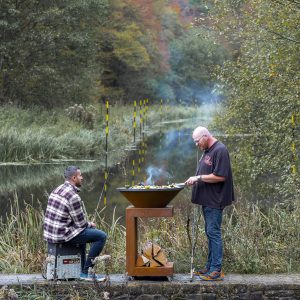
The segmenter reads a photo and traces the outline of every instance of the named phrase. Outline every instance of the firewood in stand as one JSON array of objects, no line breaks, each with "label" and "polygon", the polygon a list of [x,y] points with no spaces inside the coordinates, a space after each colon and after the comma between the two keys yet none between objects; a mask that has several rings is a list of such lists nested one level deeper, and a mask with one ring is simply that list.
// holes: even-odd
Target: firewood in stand
[{"label": "firewood in stand", "polygon": [[161,267],[162,265],[154,259],[150,259],[150,267]]},{"label": "firewood in stand", "polygon": [[153,250],[152,248],[153,252],[152,250],[153,257],[155,257],[161,249],[161,247],[159,245],[155,244],[153,244]]},{"label": "firewood in stand", "polygon": [[137,261],[136,262],[136,266],[139,267],[145,266],[149,265],[149,261],[150,261],[148,258],[143,255],[138,255]]},{"label": "firewood in stand", "polygon": [[151,242],[147,242],[143,248],[142,253],[142,254],[150,260],[153,256],[152,252],[153,244]]},{"label": "firewood in stand", "polygon": [[161,265],[166,266],[168,261],[164,250],[162,248],[154,258],[154,260],[160,263]]},{"label": "firewood in stand", "polygon": [[138,255],[137,261],[136,262],[136,266],[139,267],[157,267],[166,266],[168,262],[166,254],[164,250],[158,245],[151,242],[147,242],[143,248],[142,250],[142,254]]}]

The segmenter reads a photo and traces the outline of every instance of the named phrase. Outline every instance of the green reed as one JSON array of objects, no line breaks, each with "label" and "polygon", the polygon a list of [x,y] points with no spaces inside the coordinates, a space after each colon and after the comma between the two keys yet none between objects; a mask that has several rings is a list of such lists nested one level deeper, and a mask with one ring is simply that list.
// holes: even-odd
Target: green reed
[{"label": "green reed", "polygon": [[[269,273],[300,272],[300,232],[297,223],[300,217],[300,206],[298,201],[298,205],[294,205],[293,208],[282,208],[279,204],[264,210],[257,204],[245,204],[239,203],[225,209],[224,213],[223,222],[224,260],[223,267],[225,272],[244,273]],[[150,240],[157,241],[164,246],[168,250],[170,259],[175,262],[175,268],[177,272],[188,272],[190,267],[192,212],[192,206],[187,198],[181,209],[176,212],[174,218],[170,220],[166,219],[148,221],[148,222],[143,221],[144,240]],[[199,212],[199,220],[196,226],[196,240],[195,263],[197,267],[204,267],[207,256],[207,241],[204,230],[204,222],[201,213]],[[155,228],[151,230],[148,228]]]},{"label": "green reed", "polygon": [[[52,159],[89,159],[102,157],[104,153],[105,132],[104,127],[105,118],[104,113],[99,105],[95,110],[95,124],[94,129],[85,129],[83,125],[68,118],[64,111],[40,111],[37,107],[30,110],[24,110],[10,106],[0,107],[1,120],[0,121],[0,162],[38,162],[49,161]],[[109,133],[109,152],[113,149],[119,149],[133,142],[132,116],[133,106],[126,105],[124,106],[112,106],[110,110]],[[170,120],[184,117],[188,118],[195,117],[200,113],[196,108],[181,106],[166,110],[164,114],[166,120]],[[158,104],[150,107],[147,117],[148,122],[147,126],[152,127],[159,122]],[[113,161],[117,161],[116,157]]]},{"label": "green reed", "polygon": [[[300,218],[299,199],[298,204],[287,208],[276,205],[266,210],[261,208],[256,204],[246,204],[238,203],[230,208],[226,208],[224,213],[223,228],[224,250],[224,271],[238,273],[267,273],[300,272],[300,233],[297,225]],[[27,204],[24,209],[20,210],[16,196],[14,201],[11,205],[11,211],[6,220],[0,222],[0,273],[40,273],[46,254],[46,244],[43,240],[42,233],[43,212],[41,208],[35,208]],[[192,212],[193,207],[189,199],[189,191],[184,191],[179,203],[179,208],[175,210],[174,218],[159,218],[139,219],[138,225],[139,239],[139,249],[148,240],[156,242],[167,251],[169,260],[174,262],[176,273],[189,273],[190,267]],[[110,273],[125,273],[126,241],[126,229],[115,216],[115,211],[109,224],[103,216],[103,210],[96,214],[96,223],[98,228],[108,233],[108,240],[102,254],[109,254],[113,257],[110,267]],[[196,227],[196,239],[195,264],[200,267],[204,265],[207,255],[207,244],[202,217],[200,213]],[[97,268],[97,272],[104,272],[101,263]]]}]

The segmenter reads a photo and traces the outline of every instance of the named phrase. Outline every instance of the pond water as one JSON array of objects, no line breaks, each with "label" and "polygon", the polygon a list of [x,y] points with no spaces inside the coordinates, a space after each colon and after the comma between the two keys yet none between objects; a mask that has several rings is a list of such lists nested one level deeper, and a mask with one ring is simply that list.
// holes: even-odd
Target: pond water
[{"label": "pond water", "polygon": [[[107,195],[107,204],[102,213],[109,223],[113,216],[113,211],[115,211],[114,217],[122,217],[121,223],[124,223],[125,209],[130,203],[115,188],[122,187],[126,184],[144,182],[149,176],[147,170],[151,167],[160,171],[160,176],[154,177],[154,181],[158,184],[179,183],[184,181],[190,176],[194,174],[196,167],[199,154],[191,136],[193,128],[178,128],[178,123],[166,124],[158,130],[156,134],[150,135],[145,132],[145,149],[144,154],[138,149],[123,149],[128,152],[125,160],[118,165],[110,168],[109,173]],[[99,210],[104,209],[103,198],[104,175],[103,166],[103,161],[95,161],[65,162],[50,164],[20,165],[4,165],[0,166],[0,174],[1,178],[0,187],[0,199],[1,211],[0,215],[3,217],[11,211],[11,202],[14,207],[17,201],[21,209],[24,207],[24,202],[29,203],[36,207],[40,206],[45,209],[48,196],[54,188],[63,182],[63,171],[67,165],[78,165],[84,177],[84,181],[80,195],[85,204],[88,213],[93,214],[97,206]],[[188,201],[186,198],[186,191],[181,191],[171,203],[175,206],[181,202]],[[135,177],[132,176],[132,162],[134,158],[135,164]],[[194,124],[199,124],[199,120],[195,120]],[[200,123],[204,124],[203,119]]]}]

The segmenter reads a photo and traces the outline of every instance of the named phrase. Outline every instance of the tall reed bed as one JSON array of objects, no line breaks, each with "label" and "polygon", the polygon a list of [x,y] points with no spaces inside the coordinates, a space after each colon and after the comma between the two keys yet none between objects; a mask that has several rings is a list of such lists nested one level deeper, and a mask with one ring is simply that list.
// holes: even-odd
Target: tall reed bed
[{"label": "tall reed bed", "polygon": [[[43,233],[42,229],[43,223],[43,212],[41,208],[35,208],[27,203],[24,210],[19,208],[17,196],[16,195],[14,201],[11,205],[11,209],[10,213],[5,220],[0,220],[0,273],[37,273],[42,271],[43,263],[46,257],[46,243],[43,239]],[[114,258],[112,261],[111,270],[121,271],[121,266],[125,265],[124,257],[125,249],[125,228],[119,223],[119,219],[115,219],[115,211],[113,214],[111,222],[107,223],[101,215],[103,211],[99,211],[96,215],[96,221],[97,227],[104,231],[108,234],[109,239],[103,252],[111,254]]]},{"label": "tall reed bed", "polygon": [[[35,162],[48,161],[52,159],[81,159],[98,158],[104,155],[105,129],[105,117],[103,108],[99,106],[95,108],[95,124],[93,129],[87,129],[81,124],[67,117],[65,111],[40,111],[38,108],[29,110],[25,110],[10,106],[0,107],[1,120],[0,121],[0,162]],[[133,120],[132,118],[133,106],[127,105],[123,106],[110,106],[109,134],[109,150],[123,148],[127,145],[133,143]],[[164,119],[168,120],[185,117],[188,118],[197,116],[198,109],[179,106],[181,107],[164,108]],[[149,108],[146,120],[149,127],[156,124],[160,121],[159,105],[154,105]],[[116,156],[113,161],[117,160]]]},{"label": "tall reed bed", "polygon": [[[276,205],[267,209],[263,209],[257,204],[248,203],[246,204],[239,203],[225,209],[224,213],[223,222],[224,260],[223,267],[225,272],[246,273],[273,273],[296,272],[300,272],[300,231],[298,226],[300,215],[299,199],[298,204],[289,209]],[[192,232],[191,228],[192,224],[192,208],[188,199],[175,214],[175,217],[171,220],[166,219],[143,221],[142,226],[144,234],[144,240],[151,239],[149,240],[157,241],[169,250],[170,259],[175,262],[175,267],[177,272],[187,272],[190,267],[190,259]],[[204,230],[204,221],[200,210],[196,216],[197,221],[196,228],[196,240],[195,262],[197,267],[204,267],[207,259],[207,241]],[[150,231],[149,228],[155,228]]]},{"label": "tall reed bed", "polygon": [[[224,269],[226,273],[232,272],[239,273],[267,273],[300,272],[300,236],[298,222],[300,218],[299,202],[291,208],[282,208],[278,205],[263,210],[256,204],[237,204],[225,210],[223,225],[224,251]],[[11,205],[11,212],[6,221],[1,221],[0,228],[0,273],[28,273],[41,272],[42,264],[46,255],[46,244],[42,238],[42,230],[43,214],[42,210],[26,205],[25,210],[20,211],[16,202]],[[193,207],[186,194],[180,203],[181,208],[176,209],[174,218],[159,218],[139,219],[139,245],[142,246],[148,239],[156,242],[166,249],[170,260],[175,262],[175,271],[179,273],[186,273],[190,271],[190,266],[192,213]],[[107,223],[101,212],[96,215],[97,227],[107,232],[109,237],[103,253],[112,255],[112,262],[110,268],[110,273],[124,273],[126,252],[125,248],[126,230],[124,226],[120,224],[120,219],[116,219],[113,212],[112,222]],[[207,244],[202,215],[198,214],[196,226],[196,244],[195,261],[197,266],[203,266],[207,256]],[[101,265],[96,270],[103,272]]]},{"label": "tall reed bed", "polygon": [[0,226],[1,235],[0,240],[0,273],[22,273],[39,272],[41,269],[41,263],[43,259],[45,251],[41,233],[43,218],[42,210],[34,208],[26,203],[25,209],[20,210],[16,195],[15,199],[11,206],[11,210],[5,222],[1,219]]}]

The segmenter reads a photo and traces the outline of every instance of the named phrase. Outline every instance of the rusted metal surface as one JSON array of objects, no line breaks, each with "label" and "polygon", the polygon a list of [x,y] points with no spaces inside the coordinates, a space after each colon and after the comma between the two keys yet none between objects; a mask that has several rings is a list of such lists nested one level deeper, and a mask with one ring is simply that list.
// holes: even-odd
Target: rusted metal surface
[{"label": "rusted metal surface", "polygon": [[172,188],[166,188],[146,189],[118,188],[117,189],[134,207],[141,208],[162,208],[167,206],[171,201],[184,187],[174,187]]},{"label": "rusted metal surface", "polygon": [[137,220],[138,217],[173,217],[173,206],[170,206],[162,208],[147,208],[147,209],[130,206],[126,210],[126,271],[129,276],[172,276],[174,272],[173,263],[169,262],[167,266],[157,267],[136,267],[136,262],[138,253],[138,249],[137,244],[138,243]]}]

